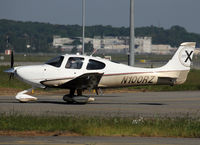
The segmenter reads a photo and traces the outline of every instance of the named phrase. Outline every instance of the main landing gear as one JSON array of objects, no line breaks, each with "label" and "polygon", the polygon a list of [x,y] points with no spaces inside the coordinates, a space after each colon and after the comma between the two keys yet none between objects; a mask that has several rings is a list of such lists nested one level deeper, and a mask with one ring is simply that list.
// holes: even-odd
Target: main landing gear
[{"label": "main landing gear", "polygon": [[63,96],[63,100],[66,101],[66,102],[72,104],[70,103],[85,104],[91,102],[93,102],[95,99],[91,97],[85,96],[82,95],[82,91],[84,90],[80,89],[77,89],[77,95],[75,95],[75,89],[70,89],[70,94],[65,95]]}]

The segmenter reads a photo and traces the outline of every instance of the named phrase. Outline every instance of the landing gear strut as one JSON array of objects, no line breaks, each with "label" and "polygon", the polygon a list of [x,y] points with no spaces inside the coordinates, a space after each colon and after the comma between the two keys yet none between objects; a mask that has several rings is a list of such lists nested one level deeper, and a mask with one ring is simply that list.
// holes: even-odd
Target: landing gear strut
[{"label": "landing gear strut", "polygon": [[85,96],[82,95],[83,90],[81,89],[77,89],[77,96],[76,94],[75,96],[75,92],[76,90],[74,89],[70,89],[70,94],[65,95],[63,96],[63,100],[66,101],[66,102],[72,104],[70,103],[85,104],[91,102],[93,102],[95,99],[91,97]]}]

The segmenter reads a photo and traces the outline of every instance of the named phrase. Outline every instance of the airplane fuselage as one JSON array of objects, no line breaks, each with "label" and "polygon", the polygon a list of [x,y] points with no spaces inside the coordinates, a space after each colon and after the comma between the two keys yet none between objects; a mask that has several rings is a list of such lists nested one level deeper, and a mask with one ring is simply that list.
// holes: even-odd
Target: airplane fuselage
[{"label": "airplane fuselage", "polygon": [[[17,75],[20,79],[33,86],[42,88],[49,87],[57,87],[70,81],[77,77],[82,75],[86,73],[101,73],[103,74],[97,87],[105,88],[110,87],[124,87],[128,86],[149,85],[160,84],[173,85],[173,79],[158,79],[161,78],[166,78],[170,76],[173,78],[178,75],[176,74],[181,72],[181,70],[176,70],[162,71],[162,69],[158,68],[153,69],[133,67],[103,59],[96,57],[72,55],[65,55],[61,63],[60,67],[56,67],[52,65],[47,64],[31,66],[25,66],[17,67]],[[71,58],[78,58],[83,59],[82,67],[78,69],[76,68],[66,68],[67,61]],[[90,60],[94,60],[95,62],[104,64],[102,70],[101,68],[87,69]],[[187,73],[188,71],[184,72]]]}]

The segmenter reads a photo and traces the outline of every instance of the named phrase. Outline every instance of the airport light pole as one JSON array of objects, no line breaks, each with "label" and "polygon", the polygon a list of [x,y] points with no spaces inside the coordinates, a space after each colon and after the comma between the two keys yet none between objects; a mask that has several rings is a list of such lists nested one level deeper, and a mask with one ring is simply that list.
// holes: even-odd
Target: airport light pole
[{"label": "airport light pole", "polygon": [[134,0],[130,0],[130,37],[129,52],[129,64],[130,66],[134,66],[135,61],[134,52],[135,45],[134,44],[134,39],[135,35],[134,28]]},{"label": "airport light pole", "polygon": [[82,52],[83,56],[85,52],[84,53],[85,49],[84,51],[85,47],[84,44],[85,46],[85,0],[82,0]]}]

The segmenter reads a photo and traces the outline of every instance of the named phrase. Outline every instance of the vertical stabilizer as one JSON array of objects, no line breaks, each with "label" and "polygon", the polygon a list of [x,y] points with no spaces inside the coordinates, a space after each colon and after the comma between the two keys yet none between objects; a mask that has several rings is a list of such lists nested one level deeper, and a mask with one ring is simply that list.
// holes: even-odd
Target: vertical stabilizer
[{"label": "vertical stabilizer", "polygon": [[183,43],[182,43],[172,58],[167,64],[160,68],[161,71],[165,72],[164,75],[168,75],[169,78],[174,78],[176,81],[175,80],[174,84],[181,84],[185,82],[187,78],[192,62],[192,60],[196,44],[195,42],[185,42]]},{"label": "vertical stabilizer", "polygon": [[186,42],[182,43],[178,49],[175,54],[169,62],[164,66],[161,68],[168,70],[190,70],[190,68],[194,52],[194,51],[196,44],[195,42]]}]

